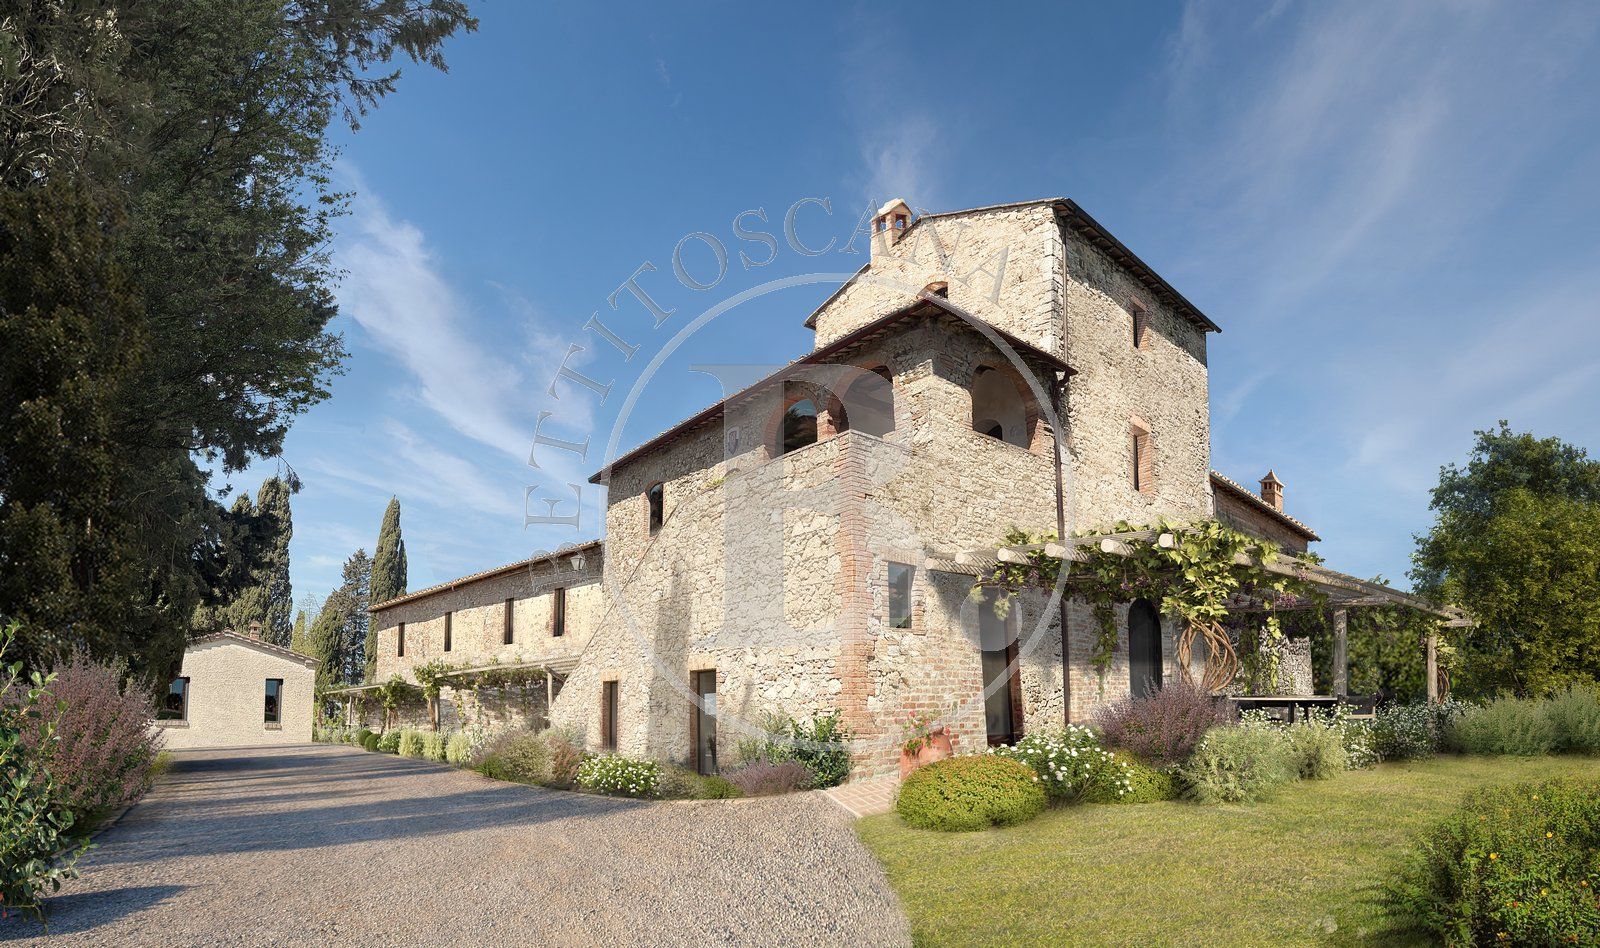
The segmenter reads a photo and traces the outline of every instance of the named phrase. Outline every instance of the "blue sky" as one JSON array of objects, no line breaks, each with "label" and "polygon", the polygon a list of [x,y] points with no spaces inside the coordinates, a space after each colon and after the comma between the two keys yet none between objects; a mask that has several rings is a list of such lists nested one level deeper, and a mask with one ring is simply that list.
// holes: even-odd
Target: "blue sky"
[{"label": "blue sky", "polygon": [[[863,209],[895,195],[933,211],[1052,196],[1072,196],[1225,329],[1211,340],[1213,466],[1248,484],[1272,466],[1287,485],[1287,508],[1322,533],[1321,551],[1341,570],[1402,578],[1440,465],[1465,456],[1473,431],[1499,419],[1600,450],[1600,56],[1595,55],[1600,15],[1584,4],[1219,2],[1045,5],[868,5],[789,12],[770,4],[540,6],[505,1],[476,4],[482,29],[448,45],[449,75],[408,67],[398,93],[341,142],[340,183],[359,192],[335,246],[349,370],[289,435],[284,458],[305,481],[294,501],[293,582],[297,600],[327,594],[351,550],[372,547],[388,496],[401,497],[413,589],[599,533],[601,495],[587,483],[615,429],[623,450],[720,397],[720,383],[691,364],[777,365],[811,348],[802,320],[831,289],[817,282],[763,294],[710,323],[660,368],[619,428],[616,412],[649,359],[693,317],[745,290],[796,275],[855,271],[864,255],[839,252]],[[773,223],[802,198],[827,198],[797,212],[803,243],[836,250],[813,258],[780,243],[771,264],[744,268],[738,252],[763,260],[767,249],[734,238],[734,216],[761,207]],[[673,278],[674,246],[699,231],[729,247],[729,273],[714,289],[697,293]],[[555,497],[568,481],[585,485],[580,528],[523,528],[524,491]],[[591,444],[587,458],[541,447],[539,471],[526,464],[539,412],[552,411],[542,433]],[[674,315],[660,325],[631,294],[607,299],[645,261],[639,284]],[[554,377],[572,343],[586,347],[568,365],[612,389],[607,397]],[[694,238],[681,255],[690,275],[709,282],[717,260]],[[630,360],[582,328],[593,314],[639,352]],[[275,466],[266,462],[233,479],[250,490]]]}]

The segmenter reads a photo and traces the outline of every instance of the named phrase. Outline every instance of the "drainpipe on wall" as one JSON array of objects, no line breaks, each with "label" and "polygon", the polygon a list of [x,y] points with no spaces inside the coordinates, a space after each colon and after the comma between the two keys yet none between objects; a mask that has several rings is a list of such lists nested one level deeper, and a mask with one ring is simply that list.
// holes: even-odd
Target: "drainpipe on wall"
[{"label": "drainpipe on wall", "polygon": [[[1064,372],[1053,384],[1053,397],[1056,404],[1057,428],[1054,439],[1055,457],[1054,471],[1057,524],[1057,542],[1065,545],[1066,527],[1063,468],[1065,461],[1065,443],[1064,432],[1059,429],[1065,426],[1066,412],[1066,398],[1069,374]],[[1062,658],[1064,724],[1072,724],[1071,707],[1071,665],[1068,620],[1069,605],[1067,592],[1064,588],[1058,603]]]}]

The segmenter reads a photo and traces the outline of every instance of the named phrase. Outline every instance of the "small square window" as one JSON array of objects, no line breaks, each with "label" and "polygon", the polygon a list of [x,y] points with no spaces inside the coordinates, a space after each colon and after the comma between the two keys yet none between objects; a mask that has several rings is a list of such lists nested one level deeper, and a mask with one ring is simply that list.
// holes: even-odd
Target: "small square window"
[{"label": "small square window", "polygon": [[915,568],[905,564],[890,562],[888,566],[889,606],[889,625],[893,628],[903,629],[912,627],[912,592]]}]

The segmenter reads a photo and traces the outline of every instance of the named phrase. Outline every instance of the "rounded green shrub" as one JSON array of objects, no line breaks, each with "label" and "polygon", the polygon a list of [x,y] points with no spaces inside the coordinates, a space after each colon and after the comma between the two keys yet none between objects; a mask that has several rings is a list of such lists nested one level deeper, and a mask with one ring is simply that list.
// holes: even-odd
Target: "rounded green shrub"
[{"label": "rounded green shrub", "polygon": [[1421,837],[1407,863],[1387,887],[1389,902],[1447,943],[1463,945],[1513,944],[1528,945],[1600,944],[1600,902],[1594,889],[1600,885],[1600,782],[1571,779],[1481,790],[1469,796],[1459,809]]},{"label": "rounded green shrub", "polygon": [[464,766],[469,762],[472,755],[472,745],[471,740],[466,733],[457,732],[451,735],[446,743],[445,750],[445,760],[453,766]]},{"label": "rounded green shrub", "polygon": [[1452,725],[1452,743],[1466,753],[1490,755],[1533,756],[1548,754],[1556,748],[1560,734],[1545,702],[1532,699],[1501,698],[1468,712]]},{"label": "rounded green shrub", "polygon": [[362,734],[359,742],[362,747],[369,751],[376,752],[380,750],[381,737],[378,733],[367,731]]},{"label": "rounded green shrub", "polygon": [[718,775],[702,775],[688,768],[668,765],[662,769],[656,794],[663,799],[723,799],[743,796],[742,792],[726,778]]},{"label": "rounded green shrub", "polygon": [[1038,776],[1029,766],[994,754],[950,758],[925,766],[912,773],[901,786],[896,803],[897,813],[910,825],[925,829],[947,831],[968,831],[1019,824],[1037,816],[1047,804],[1046,794]]},{"label": "rounded green shrub", "polygon": [[1297,776],[1302,779],[1327,780],[1350,768],[1350,758],[1342,730],[1335,726],[1327,726],[1318,719],[1289,726],[1284,733]]},{"label": "rounded green shrub", "polygon": [[519,731],[503,732],[492,740],[482,751],[477,766],[480,773],[491,778],[525,783],[544,784],[553,782],[548,732]]},{"label": "rounded green shrub", "polygon": [[387,753],[398,753],[402,732],[397,729],[392,729],[382,734],[378,742],[378,750]]},{"label": "rounded green shrub", "polygon": [[1152,767],[1131,754],[1118,751],[1115,755],[1115,766],[1102,771],[1104,776],[1085,797],[1085,802],[1136,804],[1166,801],[1178,799],[1181,788],[1173,769]]},{"label": "rounded green shrub", "polygon": [[1180,777],[1187,795],[1201,803],[1243,803],[1263,800],[1297,776],[1297,765],[1284,732],[1278,728],[1250,725],[1219,727],[1209,732],[1181,768]]},{"label": "rounded green shrub", "polygon": [[1039,731],[1028,734],[1013,746],[1001,746],[992,750],[995,755],[1018,761],[1030,767],[1038,777],[1049,799],[1058,802],[1110,802],[1127,792],[1127,767],[1112,752],[1102,748],[1099,737],[1091,728],[1069,724],[1065,729]]}]

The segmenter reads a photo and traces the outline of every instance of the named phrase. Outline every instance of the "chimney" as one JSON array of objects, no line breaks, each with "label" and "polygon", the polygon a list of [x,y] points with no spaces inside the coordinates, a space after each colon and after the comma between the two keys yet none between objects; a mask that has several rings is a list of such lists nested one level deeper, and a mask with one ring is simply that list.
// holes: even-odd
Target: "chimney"
[{"label": "chimney", "polygon": [[912,224],[912,212],[908,204],[902,199],[895,199],[883,206],[873,218],[874,248],[876,249],[880,237],[885,249],[895,246]]},{"label": "chimney", "polygon": [[1281,512],[1283,508],[1284,485],[1276,476],[1274,472],[1269,469],[1267,475],[1260,480],[1260,497],[1275,509]]},{"label": "chimney", "polygon": [[257,640],[262,640],[262,623],[259,621],[251,621],[248,627],[248,636]]}]

